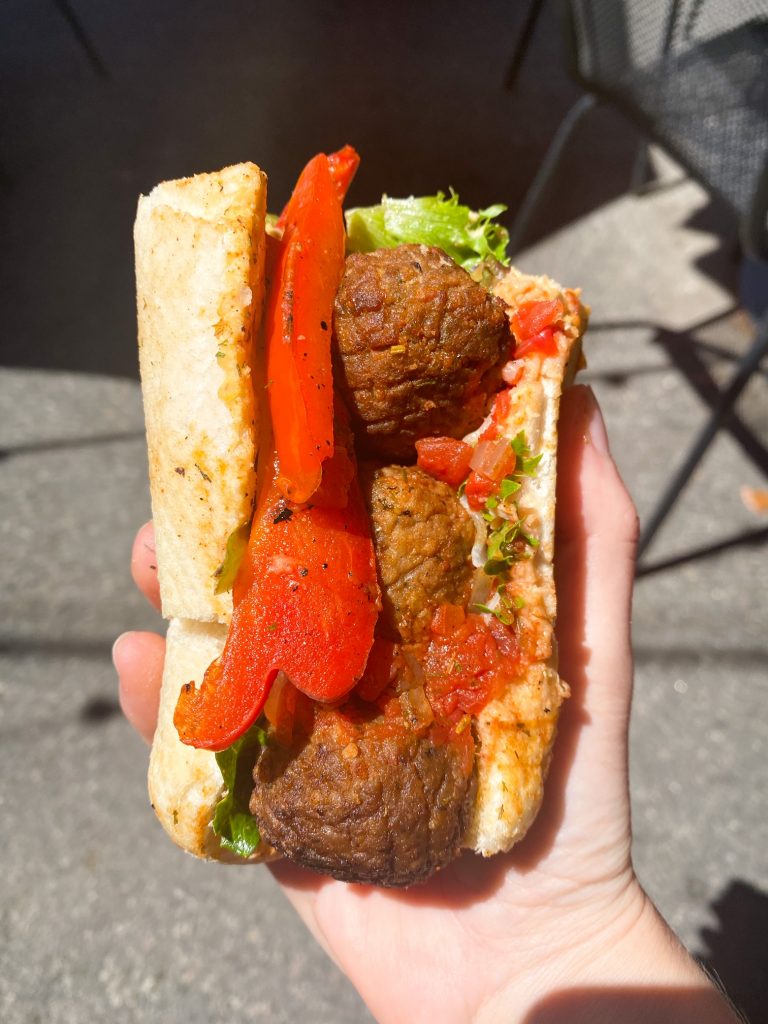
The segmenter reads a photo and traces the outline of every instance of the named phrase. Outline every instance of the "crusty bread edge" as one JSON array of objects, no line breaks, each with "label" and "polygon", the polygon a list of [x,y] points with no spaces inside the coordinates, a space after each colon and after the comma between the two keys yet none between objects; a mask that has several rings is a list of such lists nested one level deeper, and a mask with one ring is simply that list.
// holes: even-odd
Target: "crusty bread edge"
[{"label": "crusty bread edge", "polygon": [[[478,745],[476,759],[477,795],[464,845],[485,856],[508,850],[524,836],[540,809],[555,739],[560,710],[570,691],[558,674],[554,638],[547,658],[531,664],[521,677],[510,680],[504,692],[484,708],[473,724]],[[535,479],[529,481],[525,493],[525,505],[533,509],[539,521],[539,548],[529,566],[526,598],[541,610],[547,632],[553,630],[557,613],[553,570],[559,400],[564,385],[571,381],[581,361],[581,338],[586,326],[588,311],[581,305],[578,291],[565,290],[550,278],[528,276],[512,268],[494,290],[511,308],[522,302],[562,298],[565,308],[563,328],[557,337],[558,353],[549,357],[527,356],[521,382],[514,388],[505,430],[510,439],[523,429],[534,452],[542,455]]]}]

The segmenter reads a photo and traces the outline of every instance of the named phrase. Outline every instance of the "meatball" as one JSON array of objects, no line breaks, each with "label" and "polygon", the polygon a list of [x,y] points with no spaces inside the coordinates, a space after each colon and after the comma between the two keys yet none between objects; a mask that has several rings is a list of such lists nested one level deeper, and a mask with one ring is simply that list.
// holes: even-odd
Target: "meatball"
[{"label": "meatball", "polygon": [[466,605],[471,591],[473,574],[471,553],[475,538],[475,528],[471,518],[448,485],[433,478],[417,467],[388,466],[378,469],[364,467],[361,481],[371,517],[383,606],[378,628],[380,635],[407,643],[417,643],[426,633],[435,608],[444,603]]},{"label": "meatball", "polygon": [[500,387],[500,368],[509,356],[511,342],[505,306],[438,248],[416,245],[403,246],[348,256],[335,303],[334,330],[338,383],[355,418],[356,436],[363,449],[384,458],[413,459],[415,440],[427,436],[461,437],[481,424],[492,394]]},{"label": "meatball", "polygon": [[323,709],[317,712],[312,734],[289,749],[268,745],[262,751],[254,769],[255,788],[249,804],[264,840],[292,860],[341,880],[402,887],[424,879],[456,857],[474,799],[473,746],[470,729],[450,741],[394,729],[378,722]]}]

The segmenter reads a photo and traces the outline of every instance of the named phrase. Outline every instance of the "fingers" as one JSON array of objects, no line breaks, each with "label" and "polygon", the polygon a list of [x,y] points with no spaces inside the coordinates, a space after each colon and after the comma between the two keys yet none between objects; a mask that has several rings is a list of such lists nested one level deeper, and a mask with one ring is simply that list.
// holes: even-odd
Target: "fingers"
[{"label": "fingers", "polygon": [[315,911],[319,892],[327,887],[339,887],[340,883],[299,866],[287,860],[281,859],[266,864],[273,876],[317,942],[326,953],[337,965],[341,966],[334,954],[318,922]]},{"label": "fingers", "polygon": [[152,741],[157,721],[160,690],[165,652],[165,639],[153,633],[143,632],[129,632],[121,635],[115,642],[112,652],[113,661],[119,677],[119,695],[121,706],[126,717],[148,743]]},{"label": "fingers", "polygon": [[131,570],[134,581],[138,587],[156,609],[160,610],[160,597],[157,570],[157,564],[154,529],[152,520],[142,526],[139,530],[134,541],[131,558]]}]

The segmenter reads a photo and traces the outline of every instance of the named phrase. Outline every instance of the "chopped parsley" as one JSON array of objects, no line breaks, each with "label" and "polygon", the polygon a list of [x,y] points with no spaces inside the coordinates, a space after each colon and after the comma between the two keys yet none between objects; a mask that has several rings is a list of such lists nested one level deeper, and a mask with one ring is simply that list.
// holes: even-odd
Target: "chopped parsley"
[{"label": "chopped parsley", "polygon": [[[483,517],[489,524],[487,544],[487,558],[483,569],[487,575],[496,577],[506,575],[513,563],[531,555],[539,544],[539,540],[526,524],[526,515],[522,514],[516,502],[509,502],[522,487],[522,476],[535,477],[542,455],[532,456],[525,435],[521,430],[510,443],[516,457],[515,471],[501,480],[498,494],[491,495],[486,501]],[[502,511],[510,510],[510,516],[502,515],[498,508],[507,505]]]},{"label": "chopped parsley", "polygon": [[534,457],[531,456],[531,452],[526,440],[525,432],[521,430],[510,443],[516,457],[515,475],[522,475],[530,477],[535,476],[537,469],[542,457],[542,453]]},{"label": "chopped parsley", "polygon": [[494,580],[495,592],[499,598],[498,606],[492,608],[486,604],[474,604],[470,610],[492,615],[506,626],[514,626],[517,612],[526,604],[521,597],[509,594],[507,589],[513,564],[532,557],[540,542],[528,521],[529,513],[520,508],[515,498],[522,486],[523,478],[536,476],[542,454],[533,457],[525,435],[521,430],[510,443],[516,457],[515,471],[501,480],[498,493],[487,498],[482,516],[488,524],[486,559],[483,568],[485,574]]},{"label": "chopped parsley", "polygon": [[475,604],[470,606],[471,611],[492,615],[505,626],[514,626],[517,612],[526,606],[524,599],[518,595],[509,594],[505,584],[498,587],[499,605],[493,608],[485,604]]}]

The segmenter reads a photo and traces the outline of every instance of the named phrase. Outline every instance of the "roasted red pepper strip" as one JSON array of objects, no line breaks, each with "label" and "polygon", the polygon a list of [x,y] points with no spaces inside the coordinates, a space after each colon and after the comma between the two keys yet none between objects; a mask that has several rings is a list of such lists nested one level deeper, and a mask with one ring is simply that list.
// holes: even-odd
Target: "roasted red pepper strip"
[{"label": "roasted red pepper strip", "polygon": [[173,720],[182,741],[198,748],[224,750],[251,726],[262,710],[277,672],[283,670],[298,690],[317,700],[334,701],[350,691],[363,673],[372,644],[380,601],[369,521],[356,477],[349,484],[346,508],[321,508],[310,504],[297,506],[285,501],[272,479],[264,491],[251,530],[251,540],[235,586],[235,610],[222,657],[210,666],[199,690],[193,682],[182,688]]},{"label": "roasted red pepper strip", "polygon": [[[341,202],[343,203],[347,191],[357,171],[360,161],[359,155],[351,145],[346,145],[341,149],[328,155],[328,165],[330,174],[335,185]],[[285,227],[289,205],[286,205],[276,222],[276,228],[282,231]]]},{"label": "roasted red pepper strip", "polygon": [[[257,504],[248,547],[234,586],[234,614],[222,656],[210,666],[199,689],[193,682],[182,687],[173,719],[182,742],[204,749],[224,750],[248,729],[261,713],[278,671],[283,670],[297,689],[316,700],[334,701],[349,692],[363,673],[373,641],[373,632],[381,604],[370,525],[356,476],[351,435],[344,409],[338,408],[334,425],[330,351],[331,308],[343,266],[344,244],[341,199],[359,161],[350,146],[330,159],[321,154],[307,164],[284,214],[284,236],[275,246],[267,320],[267,363],[271,412],[276,452]],[[316,490],[314,502],[305,503]]]},{"label": "roasted red pepper strip", "polygon": [[277,224],[284,230],[282,240],[271,242],[276,250],[272,270],[273,281],[266,316],[267,357],[270,409],[280,467],[277,485],[283,496],[297,502],[306,502],[320,485],[323,463],[333,455],[333,406],[330,343],[333,303],[343,269],[344,251],[344,228],[341,204],[359,163],[359,156],[350,145],[328,157],[320,153],[307,164]]},{"label": "roasted red pepper strip", "polygon": [[342,149],[328,156],[329,169],[342,202],[359,166],[360,158],[358,154],[352,146],[346,144]]},{"label": "roasted red pepper strip", "polygon": [[330,346],[333,303],[343,269],[345,241],[341,199],[355,169],[357,156],[350,147],[331,157],[337,167],[335,179],[331,171],[331,160],[324,154],[317,155],[305,167],[281,218],[284,230],[282,239],[277,241],[272,284],[266,313],[267,364],[270,410],[280,468],[276,485],[283,496],[298,503],[307,501],[321,483],[322,463],[333,455],[333,395]]}]

